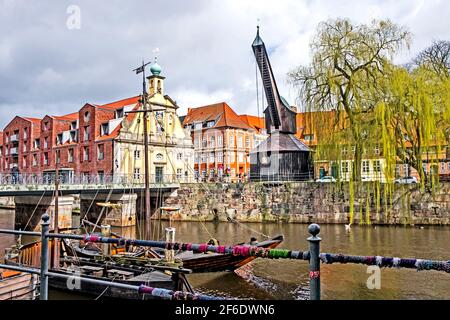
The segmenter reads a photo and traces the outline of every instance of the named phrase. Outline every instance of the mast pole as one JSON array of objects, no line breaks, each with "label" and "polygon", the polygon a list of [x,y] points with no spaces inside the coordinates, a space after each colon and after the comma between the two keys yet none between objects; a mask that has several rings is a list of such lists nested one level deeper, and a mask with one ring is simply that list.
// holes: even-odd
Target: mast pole
[{"label": "mast pole", "polygon": [[[59,178],[59,169],[58,164],[56,164],[55,177],[55,186],[54,207],[55,205],[54,214],[54,233],[59,233]],[[53,268],[55,269],[59,269],[59,239],[55,238],[53,240]]]},{"label": "mast pole", "polygon": [[150,226],[151,218],[150,191],[149,170],[148,140],[148,119],[147,98],[145,78],[145,65],[143,61],[143,97],[142,99],[144,111],[144,127],[143,131],[144,135],[144,162],[145,196],[145,224],[146,228],[145,233],[147,239],[151,239],[151,224]]}]

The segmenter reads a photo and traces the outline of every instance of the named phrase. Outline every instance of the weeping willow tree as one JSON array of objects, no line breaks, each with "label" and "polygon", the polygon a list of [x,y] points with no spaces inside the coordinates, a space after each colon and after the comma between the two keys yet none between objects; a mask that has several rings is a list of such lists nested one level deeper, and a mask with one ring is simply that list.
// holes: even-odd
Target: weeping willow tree
[{"label": "weeping willow tree", "polygon": [[[382,152],[392,152],[393,147],[386,144],[380,145],[380,141],[390,133],[380,130],[381,112],[377,112],[386,85],[385,80],[392,64],[393,56],[404,47],[409,47],[410,33],[389,21],[374,21],[370,24],[353,25],[348,19],[338,19],[321,23],[311,44],[312,54],[312,61],[310,65],[297,67],[288,74],[289,82],[299,89],[300,100],[306,104],[306,111],[327,113],[334,117],[334,124],[331,130],[322,135],[320,142],[316,147],[315,158],[316,163],[322,159],[331,160],[336,167],[334,171],[345,180],[349,180],[350,223],[353,223],[355,201],[359,204],[359,219],[362,223],[369,222],[369,199],[362,196],[363,191],[360,185],[362,175],[367,169],[362,159],[379,158]],[[379,199],[380,188],[375,186],[375,193]],[[381,174],[381,165],[377,165],[377,173]],[[395,155],[388,159],[395,164]],[[378,199],[375,208],[379,208]]]},{"label": "weeping willow tree", "polygon": [[350,21],[345,19],[338,19],[325,22],[319,25],[317,34],[311,43],[312,55],[312,63],[308,66],[301,66],[290,72],[289,77],[291,83],[300,89],[301,100],[306,102],[307,111],[335,111],[336,123],[344,123],[343,127],[335,126],[342,129],[333,136],[337,142],[327,145],[337,147],[345,141],[353,146],[351,151],[353,160],[352,181],[361,181],[361,161],[373,126],[375,119],[372,114],[379,101],[386,65],[390,65],[393,55],[403,47],[409,45],[410,33],[389,21],[374,21],[369,25],[352,25]]},{"label": "weeping willow tree", "polygon": [[[434,176],[432,170],[426,171],[423,164],[431,164],[431,168],[438,168],[439,161],[445,156],[445,149],[448,145],[450,128],[450,80],[448,69],[428,64],[420,64],[414,68],[397,67],[393,65],[390,75],[386,78],[384,100],[379,106],[378,115],[387,134],[382,138],[386,145],[394,146],[395,150],[394,154],[399,161],[415,169],[420,177],[421,187],[430,191],[431,187],[436,186],[436,174],[439,169],[434,170]],[[447,70],[444,74],[443,70]]]}]

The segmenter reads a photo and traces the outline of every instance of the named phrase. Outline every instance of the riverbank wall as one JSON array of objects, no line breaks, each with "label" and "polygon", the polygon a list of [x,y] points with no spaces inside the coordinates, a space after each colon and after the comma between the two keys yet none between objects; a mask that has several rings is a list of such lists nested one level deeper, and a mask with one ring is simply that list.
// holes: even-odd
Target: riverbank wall
[{"label": "riverbank wall", "polygon": [[[354,224],[422,225],[450,225],[450,183],[442,183],[439,188],[432,193],[421,191],[417,185],[394,185],[391,190],[383,184],[362,183],[353,193],[355,201],[351,201],[351,190],[349,184],[306,183],[279,183],[275,184],[261,183],[221,184],[182,184],[180,188],[165,200],[164,206],[179,207],[179,212],[170,214],[172,220],[189,221],[226,221],[235,220],[242,222],[325,223],[334,224],[348,224],[352,214]],[[162,219],[169,219],[169,214],[162,213]],[[353,202],[353,214],[350,206]]]}]

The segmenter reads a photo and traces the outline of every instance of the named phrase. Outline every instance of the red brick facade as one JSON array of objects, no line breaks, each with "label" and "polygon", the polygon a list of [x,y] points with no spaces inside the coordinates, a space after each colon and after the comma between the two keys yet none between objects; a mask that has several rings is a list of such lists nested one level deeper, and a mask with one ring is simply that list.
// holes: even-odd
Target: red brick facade
[{"label": "red brick facade", "polygon": [[117,135],[121,126],[121,120],[126,116],[123,110],[125,106],[134,108],[140,97],[133,97],[105,105],[96,105],[86,104],[78,112],[62,116],[46,116],[42,119],[15,117],[4,129],[0,136],[0,173],[7,174],[35,175],[47,172],[53,172],[57,169],[75,175],[112,175],[114,170],[114,139]]}]

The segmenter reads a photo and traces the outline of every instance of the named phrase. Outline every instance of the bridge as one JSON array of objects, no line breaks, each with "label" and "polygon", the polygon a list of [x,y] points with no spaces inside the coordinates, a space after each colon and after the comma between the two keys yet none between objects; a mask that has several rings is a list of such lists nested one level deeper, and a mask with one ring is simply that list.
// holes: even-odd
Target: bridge
[{"label": "bridge", "polygon": [[[59,177],[59,194],[64,195],[70,194],[93,193],[112,193],[114,194],[132,191],[139,193],[144,190],[144,179],[143,175],[73,175],[61,174]],[[0,197],[13,196],[50,196],[54,194],[55,188],[56,177],[54,173],[50,174],[4,174],[0,175]],[[193,177],[181,175],[150,175],[150,189],[152,193],[164,191],[170,191],[179,188],[180,183],[186,183],[193,182]]]},{"label": "bridge", "polygon": [[[94,221],[106,219],[105,223],[115,226],[122,227],[136,225],[136,215],[142,212],[141,204],[145,190],[144,175],[76,175],[65,172],[59,174],[58,181],[58,191],[59,224],[60,228],[67,228],[72,226],[72,212],[79,209],[81,216]],[[17,228],[33,230],[37,226],[38,218],[44,213],[49,213],[52,217],[55,210],[56,173],[52,172],[39,174],[0,174],[0,197],[14,197],[15,213],[15,224]],[[157,212],[158,203],[178,189],[181,183],[188,183],[194,181],[193,177],[182,175],[150,175],[150,184],[151,208],[153,214]]]}]

